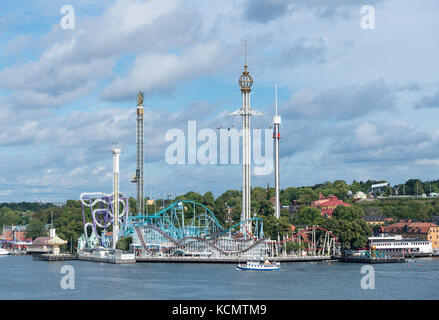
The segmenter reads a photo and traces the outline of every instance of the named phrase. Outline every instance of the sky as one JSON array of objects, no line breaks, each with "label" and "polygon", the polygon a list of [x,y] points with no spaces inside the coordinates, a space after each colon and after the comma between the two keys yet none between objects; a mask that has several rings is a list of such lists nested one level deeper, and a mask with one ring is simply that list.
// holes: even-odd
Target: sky
[{"label": "sky", "polygon": [[[355,1],[351,0],[224,0],[220,1],[148,0],[82,1],[34,0],[30,1],[1,1],[0,10],[0,202],[25,201],[51,202],[78,199],[82,192],[112,192],[112,143],[118,142],[122,150],[120,165],[120,190],[130,196],[136,197],[136,185],[130,182],[136,168],[136,94],[141,89],[144,93],[145,117],[145,195],[154,197],[173,196],[191,191],[203,193],[211,190],[216,197],[228,189],[241,189],[241,166],[237,164],[170,164],[164,157],[171,143],[164,138],[170,130],[179,129],[188,134],[188,121],[196,121],[197,129],[240,128],[241,118],[229,114],[242,106],[238,81],[244,65],[244,41],[247,41],[247,63],[253,82],[250,106],[264,115],[252,117],[252,129],[270,129],[274,108],[274,87],[277,83],[279,113],[282,117],[280,148],[280,187],[312,185],[340,179],[347,181],[386,180],[395,185],[411,178],[426,180],[439,179],[439,96],[437,55],[439,51],[437,14],[439,3],[434,0],[408,1],[394,0]],[[374,8],[374,29],[362,28],[365,4]],[[274,176],[270,175],[252,175],[252,186],[274,186]],[[67,5],[74,9],[74,19],[66,21],[67,11],[61,11]]]}]

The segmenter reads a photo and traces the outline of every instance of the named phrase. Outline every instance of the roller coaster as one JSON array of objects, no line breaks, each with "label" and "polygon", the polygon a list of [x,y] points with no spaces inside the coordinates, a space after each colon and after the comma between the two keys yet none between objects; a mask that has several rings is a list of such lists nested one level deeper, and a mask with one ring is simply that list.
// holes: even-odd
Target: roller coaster
[{"label": "roller coaster", "polygon": [[[91,234],[98,239],[101,246],[108,246],[105,235],[110,231],[114,221],[114,203],[115,203],[113,194],[107,194],[100,192],[95,192],[93,193],[81,193],[80,198],[82,211],[84,232],[85,239],[88,240],[90,236],[89,235],[88,229],[91,228]],[[124,194],[120,193],[119,198],[119,207],[122,211],[119,215],[119,222],[125,229],[128,216],[128,199]],[[91,214],[91,222],[88,220]],[[90,214],[87,214],[89,210]]]},{"label": "roller coaster", "polygon": [[[196,256],[245,258],[265,256],[271,257],[278,255],[287,243],[299,243],[299,248],[309,255],[331,255],[335,253],[337,238],[328,230],[315,226],[300,231],[281,241],[267,239],[264,235],[263,222],[261,218],[255,217],[238,223],[227,229],[223,227],[211,210],[204,205],[188,200],[179,200],[153,215],[144,215],[128,216],[128,199],[125,195],[121,194],[119,199],[121,206],[120,222],[122,236],[131,236],[133,240],[132,247],[137,256]],[[99,193],[84,193],[80,196],[84,223],[84,235],[87,240],[94,238],[98,240],[101,247],[109,247],[109,239],[105,236],[110,231],[113,223],[114,198],[110,195]],[[252,233],[240,234],[240,225],[250,222],[252,226]],[[94,237],[90,238],[88,231],[89,227]],[[90,215],[92,222],[86,221]]]},{"label": "roller coaster", "polygon": [[301,242],[308,247],[302,250],[313,255],[334,255],[339,250],[338,241],[337,237],[330,231],[324,228],[317,226],[313,226],[299,231],[291,236],[281,241],[278,241],[278,246],[290,242],[299,243],[299,247]]},{"label": "roller coaster", "polygon": [[[228,229],[224,229],[210,209],[203,205],[189,200],[181,200],[153,215],[128,217],[125,235],[132,235],[134,247],[138,254],[147,255],[172,255],[211,256],[215,257],[226,256],[257,256],[269,254],[270,247],[264,237],[262,219],[256,217],[239,223]],[[251,221],[253,233],[243,235],[238,232],[234,232],[240,225]]]},{"label": "roller coaster", "polygon": [[[166,208],[153,215],[135,216],[128,217],[124,236],[133,236],[133,247],[137,255],[167,255],[223,257],[245,258],[264,256],[275,256],[281,251],[282,245],[288,242],[301,242],[309,246],[304,250],[307,255],[334,255],[337,238],[328,230],[315,226],[303,230],[282,241],[268,240],[264,235],[262,218],[255,217],[238,223],[227,229],[223,228],[218,220],[210,209],[203,205],[192,201],[182,200],[172,204]],[[252,233],[244,234],[239,233],[241,224],[249,222],[252,224]]]}]

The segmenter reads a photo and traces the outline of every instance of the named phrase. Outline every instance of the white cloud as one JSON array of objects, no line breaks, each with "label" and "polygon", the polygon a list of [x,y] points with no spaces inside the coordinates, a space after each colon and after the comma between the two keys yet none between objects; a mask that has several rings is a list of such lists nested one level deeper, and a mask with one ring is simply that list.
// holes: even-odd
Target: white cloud
[{"label": "white cloud", "polygon": [[134,95],[138,88],[142,88],[146,92],[157,91],[172,92],[178,83],[191,80],[200,77],[207,77],[214,71],[226,65],[230,60],[225,53],[225,49],[217,42],[209,42],[211,43],[200,44],[190,48],[179,54],[151,54],[141,55],[136,58],[133,66],[126,76],[117,79],[102,91],[102,95],[104,99],[112,100],[122,99]]}]

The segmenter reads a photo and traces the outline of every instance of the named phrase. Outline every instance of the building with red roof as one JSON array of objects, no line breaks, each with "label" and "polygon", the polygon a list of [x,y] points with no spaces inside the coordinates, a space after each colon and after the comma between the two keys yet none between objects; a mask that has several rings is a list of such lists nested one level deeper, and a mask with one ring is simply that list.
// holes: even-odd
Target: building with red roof
[{"label": "building with red roof", "polygon": [[351,204],[346,203],[341,200],[339,200],[336,196],[332,195],[325,197],[321,194],[319,194],[319,199],[311,202],[310,206],[316,208],[320,210],[323,217],[328,217],[326,218],[332,217],[332,215],[336,207],[340,205],[347,206],[351,206]]}]

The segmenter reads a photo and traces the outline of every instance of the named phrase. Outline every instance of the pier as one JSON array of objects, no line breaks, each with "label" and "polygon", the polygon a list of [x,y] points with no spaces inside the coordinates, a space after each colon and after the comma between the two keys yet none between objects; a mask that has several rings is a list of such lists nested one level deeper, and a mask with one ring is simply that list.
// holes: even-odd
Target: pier
[{"label": "pier", "polygon": [[117,264],[123,264],[136,263],[135,257],[133,253],[123,253],[119,251],[101,250],[90,251],[92,252],[85,251],[78,253],[78,260],[84,261],[97,262]]},{"label": "pier", "polygon": [[61,261],[78,260],[78,256],[75,254],[40,254],[38,255],[32,255],[34,261]]},{"label": "pier", "polygon": [[[246,261],[246,259],[242,258],[241,259],[233,257],[228,258],[226,257],[195,257],[173,256],[137,256],[136,261],[140,263],[212,263],[223,264],[232,263],[234,264]],[[296,257],[292,256],[290,257],[273,257],[267,258],[271,261],[286,262],[300,262],[323,261],[329,261],[336,260],[336,258],[329,256],[304,256],[302,257],[298,256]]]},{"label": "pier", "polygon": [[83,261],[97,262],[104,263],[121,264],[125,264],[136,263],[136,259],[121,259],[115,256],[100,257],[92,256],[78,256],[78,260]]},{"label": "pier", "polygon": [[341,262],[354,263],[373,264],[394,263],[402,263],[406,261],[406,260],[403,256],[397,257],[376,257],[356,256],[343,256],[338,260]]}]

